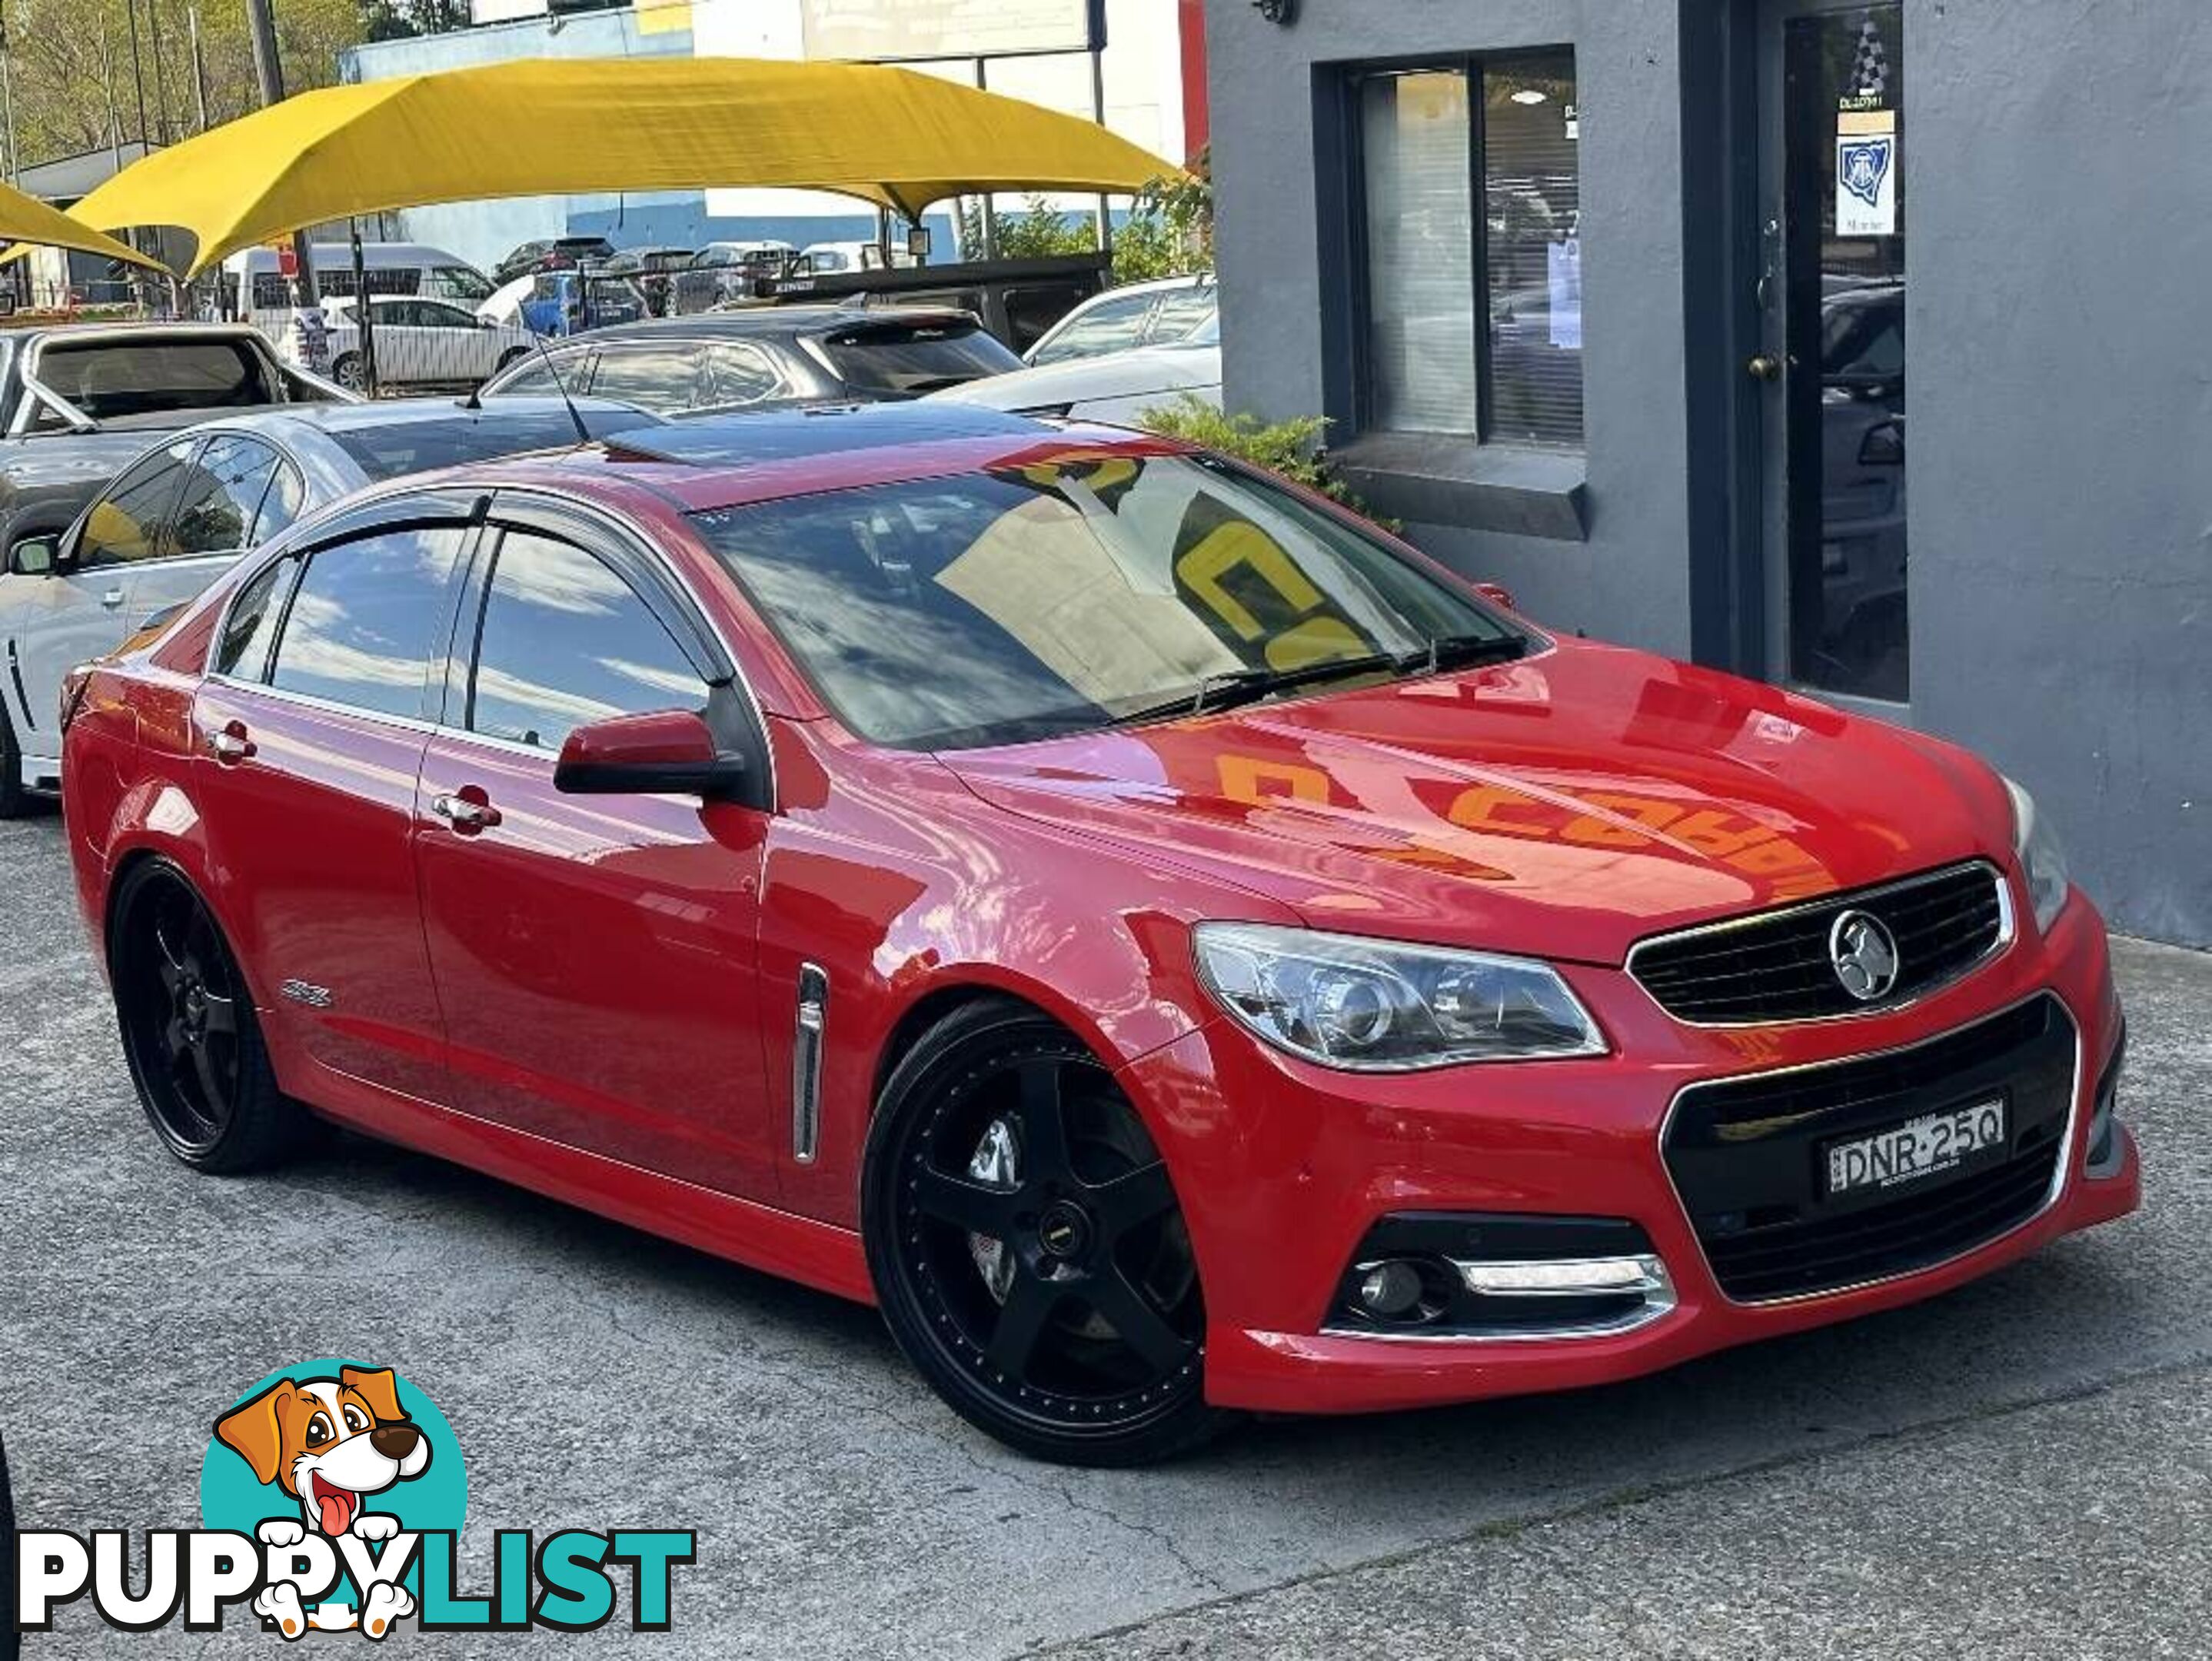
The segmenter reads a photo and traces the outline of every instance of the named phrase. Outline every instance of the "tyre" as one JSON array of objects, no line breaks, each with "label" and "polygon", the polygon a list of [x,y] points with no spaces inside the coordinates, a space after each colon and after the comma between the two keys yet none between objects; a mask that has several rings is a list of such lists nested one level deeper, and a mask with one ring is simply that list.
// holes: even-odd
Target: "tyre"
[{"label": "tyre", "polygon": [[955,1412],[999,1440],[1037,1458],[1083,1465],[1132,1466],[1167,1459],[1201,1445],[1231,1420],[1203,1399],[1204,1307],[1191,1241],[1164,1162],[1131,1104],[1098,1060],[1066,1030],[1024,1005],[996,1000],[966,1007],[929,1031],[888,1079],[871,1129],[863,1182],[864,1232],[871,1275],[884,1317],[902,1350]]},{"label": "tyre", "polygon": [[200,897],[177,867],[157,858],[131,867],[116,896],[109,948],[112,977],[126,1061],[147,1117],[164,1145],[183,1163],[211,1174],[242,1172],[277,1164],[313,1141],[319,1121],[279,1092],[248,990],[228,944]]},{"label": "tyre", "polygon": [[12,724],[3,707],[0,709],[0,819],[15,818],[25,813],[29,805],[29,794],[24,789],[21,778],[21,754]]},{"label": "tyre", "polygon": [[366,396],[368,391],[365,364],[361,353],[349,352],[339,356],[333,364],[332,377],[339,386],[350,392]]}]

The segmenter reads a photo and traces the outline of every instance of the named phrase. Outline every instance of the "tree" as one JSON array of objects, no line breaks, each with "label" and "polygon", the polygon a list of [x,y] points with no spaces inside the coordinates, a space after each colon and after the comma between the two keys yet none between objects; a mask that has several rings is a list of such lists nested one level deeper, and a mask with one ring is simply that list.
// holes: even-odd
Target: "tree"
[{"label": "tree", "polygon": [[[197,12],[210,125],[218,125],[256,108],[259,101],[244,0],[0,0],[13,61],[16,143],[24,165],[139,140],[171,143],[198,130],[198,106],[191,48],[191,14]],[[329,84],[337,80],[338,52],[365,37],[364,0],[276,0],[278,50],[288,93]],[[453,7],[453,0],[396,1],[397,9],[411,15]]]}]

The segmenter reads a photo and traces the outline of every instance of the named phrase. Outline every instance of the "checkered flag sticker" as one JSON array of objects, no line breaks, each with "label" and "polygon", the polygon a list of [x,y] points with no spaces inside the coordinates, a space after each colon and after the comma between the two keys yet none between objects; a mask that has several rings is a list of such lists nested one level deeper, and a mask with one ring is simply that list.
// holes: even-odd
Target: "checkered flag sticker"
[{"label": "checkered flag sticker", "polygon": [[1887,96],[1889,67],[1887,49],[1874,18],[1869,15],[1863,21],[1857,45],[1853,76],[1853,88],[1860,95]]}]

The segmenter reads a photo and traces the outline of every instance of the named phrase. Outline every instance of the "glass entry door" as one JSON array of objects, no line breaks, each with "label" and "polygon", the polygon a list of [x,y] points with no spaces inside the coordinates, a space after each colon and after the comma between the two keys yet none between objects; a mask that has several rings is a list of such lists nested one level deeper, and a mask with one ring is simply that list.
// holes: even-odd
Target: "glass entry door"
[{"label": "glass entry door", "polygon": [[1770,0],[1761,16],[1759,349],[1745,368],[1762,388],[1767,647],[1771,678],[1832,697],[1901,705],[1911,697],[1907,621],[1904,47],[1901,5],[1818,0]]}]

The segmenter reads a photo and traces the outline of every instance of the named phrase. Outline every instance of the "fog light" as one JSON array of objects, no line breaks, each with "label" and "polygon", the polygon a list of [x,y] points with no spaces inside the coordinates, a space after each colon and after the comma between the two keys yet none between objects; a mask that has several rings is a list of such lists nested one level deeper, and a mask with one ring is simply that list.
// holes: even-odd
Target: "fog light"
[{"label": "fog light", "polygon": [[1398,1319],[1415,1311],[1420,1305],[1424,1295],[1424,1280],[1419,1271],[1413,1263],[1401,1260],[1384,1261],[1364,1272],[1357,1288],[1362,1309],[1368,1314],[1382,1319]]}]

